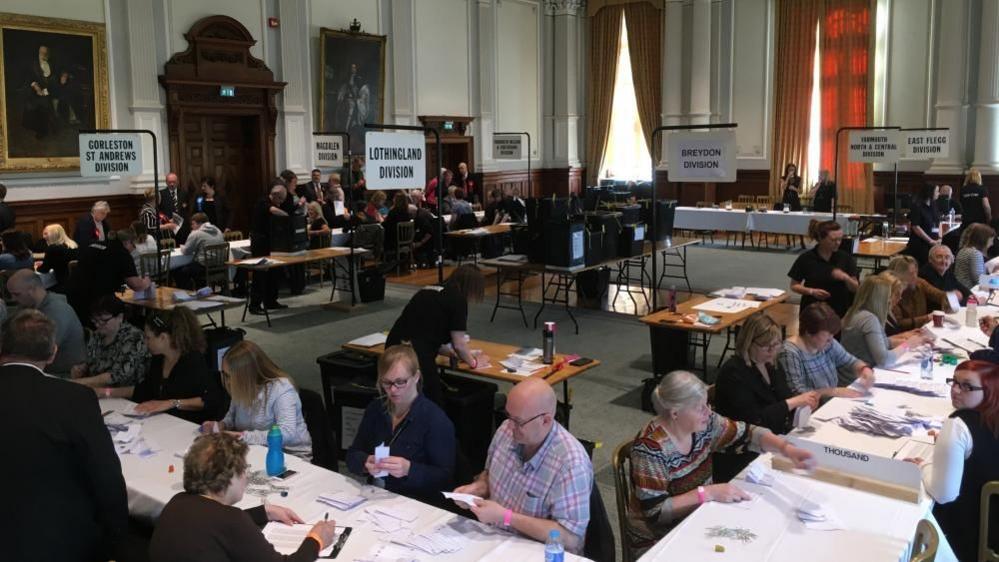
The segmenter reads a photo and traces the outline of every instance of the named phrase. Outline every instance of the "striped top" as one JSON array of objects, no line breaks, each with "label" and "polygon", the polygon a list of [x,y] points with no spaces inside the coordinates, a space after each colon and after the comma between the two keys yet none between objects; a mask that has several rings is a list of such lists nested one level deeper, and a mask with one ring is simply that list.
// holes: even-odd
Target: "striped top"
[{"label": "striped top", "polygon": [[722,451],[740,453],[750,450],[761,453],[760,442],[763,435],[771,432],[767,429],[731,419],[712,412],[705,430],[692,435],[690,452],[680,451],[667,432],[660,417],[653,418],[637,436],[633,444],[631,454],[631,476],[635,502],[629,510],[629,537],[635,548],[648,548],[680,521],[672,515],[672,498],[712,483],[712,453]]},{"label": "striped top", "polygon": [[233,401],[223,420],[226,429],[244,432],[243,439],[247,444],[267,446],[267,433],[272,425],[277,424],[282,432],[283,448],[290,453],[306,458],[311,457],[311,438],[306,425],[298,392],[290,380],[286,378],[279,378],[267,384],[260,392],[249,409]]}]

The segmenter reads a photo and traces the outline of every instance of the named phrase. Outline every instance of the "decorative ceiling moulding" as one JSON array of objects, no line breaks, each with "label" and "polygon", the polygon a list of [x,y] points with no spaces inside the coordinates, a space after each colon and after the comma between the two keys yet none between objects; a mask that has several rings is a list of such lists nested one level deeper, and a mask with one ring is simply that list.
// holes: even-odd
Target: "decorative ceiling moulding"
[{"label": "decorative ceiling moulding", "polygon": [[[586,15],[591,17],[597,13],[603,8],[613,6],[621,6],[626,4],[639,3],[646,3],[650,4],[656,8],[662,10],[666,2],[676,2],[680,0],[591,0],[587,1],[567,2],[577,4],[577,8],[585,5],[586,11]],[[552,3],[558,4],[561,3],[567,3],[553,0]]]},{"label": "decorative ceiling moulding", "polygon": [[544,9],[546,15],[568,15],[573,16],[577,15],[585,9],[587,4],[586,0],[544,0]]}]

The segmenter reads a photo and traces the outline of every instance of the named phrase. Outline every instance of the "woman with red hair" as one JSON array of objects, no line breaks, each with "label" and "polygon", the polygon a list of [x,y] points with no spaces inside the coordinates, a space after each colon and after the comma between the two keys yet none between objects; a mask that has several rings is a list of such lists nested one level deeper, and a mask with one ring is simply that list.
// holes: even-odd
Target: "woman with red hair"
[{"label": "woman with red hair", "polygon": [[[933,467],[923,472],[927,492],[938,502],[933,512],[959,560],[977,560],[979,533],[980,494],[984,483],[999,479],[999,365],[981,360],[969,360],[957,365],[953,378],[946,379],[951,388],[951,400],[956,411],[945,421],[936,441],[932,461],[919,463],[924,467]],[[994,548],[999,542],[999,526],[992,524],[988,543]],[[989,512],[999,514],[999,502],[994,501]]]}]

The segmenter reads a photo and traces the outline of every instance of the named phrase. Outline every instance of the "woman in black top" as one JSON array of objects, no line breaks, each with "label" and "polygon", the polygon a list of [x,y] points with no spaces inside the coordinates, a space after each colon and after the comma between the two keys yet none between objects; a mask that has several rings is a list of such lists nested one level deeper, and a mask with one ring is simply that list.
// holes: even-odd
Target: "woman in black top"
[{"label": "woman in black top", "polygon": [[989,224],[992,218],[990,202],[987,194],[983,186],[981,173],[975,168],[970,168],[960,194],[960,203],[962,207],[962,228],[974,223]]},{"label": "woman in black top", "polygon": [[938,187],[934,184],[928,182],[923,184],[917,196],[913,201],[909,216],[910,226],[910,233],[906,253],[914,257],[921,265],[927,262],[929,249],[933,246],[940,244],[939,227],[939,216],[934,202],[937,197]]},{"label": "woman in black top", "polygon": [[330,234],[330,229],[323,215],[322,208],[320,204],[316,201],[312,201],[306,205],[308,226],[307,232],[309,240],[309,245],[310,249],[316,249],[321,247],[321,236]]},{"label": "woman in black top", "polygon": [[43,229],[42,236],[46,243],[43,261],[37,268],[38,273],[52,272],[56,279],[56,285],[48,289],[53,292],[64,293],[69,274],[68,268],[69,262],[77,258],[77,243],[67,236],[63,227],[59,224],[50,224]]},{"label": "woman in black top", "polygon": [[481,302],[484,294],[484,279],[481,272],[476,266],[467,264],[457,267],[442,287],[430,287],[417,291],[394,324],[387,338],[386,347],[406,342],[411,344],[418,357],[424,384],[424,394],[439,405],[444,402],[436,362],[437,353],[449,355],[466,363],[474,369],[480,361],[489,361],[485,355],[476,355],[468,348],[466,330],[469,301]]},{"label": "woman in black top", "polygon": [[783,206],[787,205],[790,211],[801,211],[800,194],[801,179],[797,172],[796,164],[790,163],[785,166],[784,173],[781,178],[782,192],[782,200],[777,210],[782,210]]},{"label": "woman in black top", "polygon": [[169,412],[177,417],[199,424],[207,420],[220,419],[221,389],[216,378],[207,365],[204,354],[206,346],[205,336],[194,314],[188,308],[179,306],[169,311],[158,311],[148,316],[145,327],[146,344],[152,356],[145,378],[135,387],[132,398],[137,403],[136,412],[149,414],[161,412]]},{"label": "woman in black top", "polygon": [[821,222],[812,220],[809,227],[809,234],[816,244],[812,249],[801,254],[795,261],[788,273],[791,280],[790,289],[802,296],[800,305],[802,310],[813,302],[824,301],[842,318],[852,303],[854,294],[859,286],[856,264],[851,255],[839,249],[843,236],[842,226],[834,221]]},{"label": "woman in black top", "polygon": [[205,435],[196,439],[184,457],[183,492],[177,494],[165,506],[158,520],[149,545],[149,559],[153,562],[224,562],[229,561],[284,562],[315,561],[322,549],[332,544],[335,538],[336,525],[334,520],[317,522],[292,555],[280,555],[262,534],[260,528],[269,521],[278,521],[288,525],[304,522],[295,512],[288,508],[266,502],[245,511],[231,506],[242,500],[248,481],[247,445],[236,436],[226,432]]},{"label": "woman in black top", "polygon": [[207,215],[210,223],[223,231],[229,231],[229,208],[225,198],[218,192],[214,178],[206,176],[202,178],[201,187],[201,194],[196,198],[195,203],[196,212],[201,212]]},{"label": "woman in black top", "polygon": [[[740,328],[736,341],[735,352],[722,367],[715,384],[715,411],[728,418],[767,428],[776,434],[785,434],[792,428],[794,410],[807,405],[813,410],[818,406],[819,395],[814,390],[794,396],[789,388],[783,368],[776,359],[782,343],[780,326],[766,314],[761,312],[749,317]],[[729,481],[756,457],[756,453],[714,453],[714,481],[719,482]]]}]

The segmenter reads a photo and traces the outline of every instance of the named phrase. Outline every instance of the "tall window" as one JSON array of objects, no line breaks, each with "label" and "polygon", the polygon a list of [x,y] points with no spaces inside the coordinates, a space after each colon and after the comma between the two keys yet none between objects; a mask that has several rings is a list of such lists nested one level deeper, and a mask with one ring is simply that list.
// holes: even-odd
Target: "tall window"
[{"label": "tall window", "polygon": [[821,76],[821,62],[819,22],[816,27],[813,63],[813,78],[809,119],[809,132],[807,154],[807,164],[806,169],[807,177],[803,178],[806,186],[814,186],[817,182],[821,164],[821,90],[820,86]]},{"label": "tall window", "polygon": [[650,153],[639,118],[637,103],[634,87],[625,18],[622,17],[609,137],[602,162],[600,177],[621,180],[651,181],[651,171],[652,163]]}]

